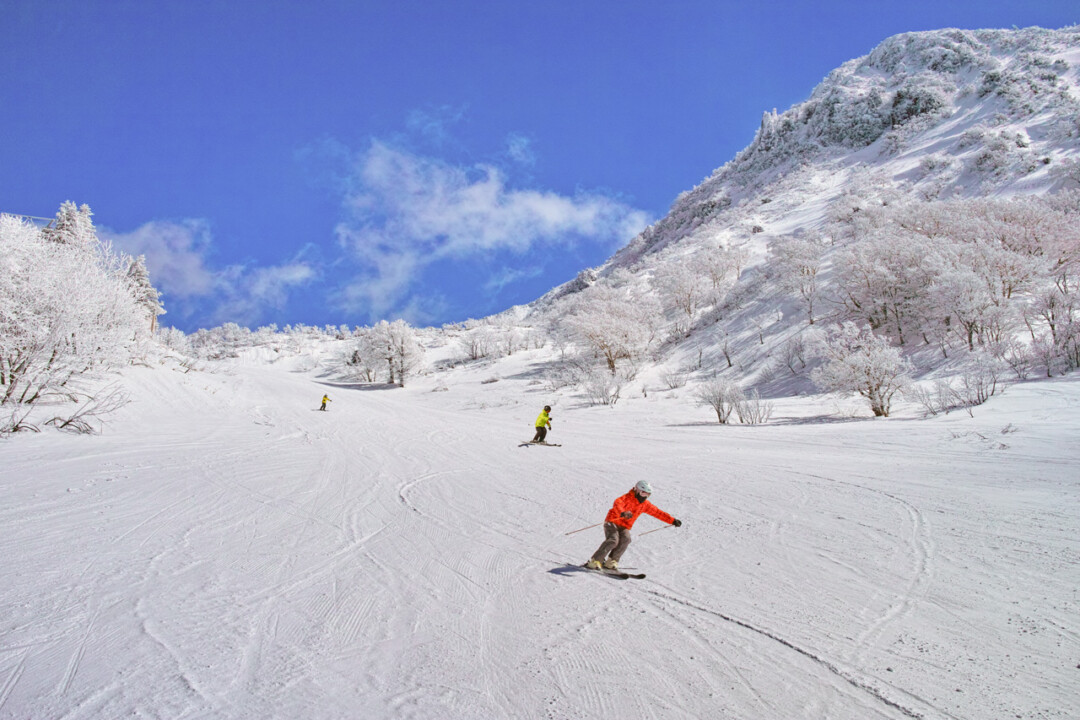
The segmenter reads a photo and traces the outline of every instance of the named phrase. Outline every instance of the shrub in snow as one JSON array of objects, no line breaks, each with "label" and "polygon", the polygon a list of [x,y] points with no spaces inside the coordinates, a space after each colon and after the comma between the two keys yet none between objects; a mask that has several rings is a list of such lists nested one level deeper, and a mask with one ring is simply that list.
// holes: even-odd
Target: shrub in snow
[{"label": "shrub in snow", "polygon": [[773,404],[762,400],[757,390],[753,389],[743,400],[737,402],[735,406],[735,410],[740,422],[744,424],[764,424],[770,419],[773,411]]},{"label": "shrub in snow", "polygon": [[1027,379],[1036,363],[1036,359],[1029,346],[1013,338],[1009,338],[1005,342],[997,344],[994,348],[994,355],[1013,372],[1018,380]]},{"label": "shrub in snow", "polygon": [[940,413],[947,413],[954,405],[954,392],[948,381],[938,380],[930,387],[921,384],[917,385],[913,384],[904,390],[904,396],[910,401],[922,405],[926,416],[936,415]]},{"label": "shrub in snow", "polygon": [[796,377],[807,365],[806,357],[807,353],[806,338],[801,334],[790,338],[781,346],[779,358],[790,371]]},{"label": "shrub in snow", "polygon": [[994,395],[1003,391],[1004,387],[1001,376],[1005,363],[986,354],[975,354],[966,362],[958,376],[951,380],[937,380],[930,389],[923,386],[912,386],[905,390],[905,396],[912,400],[921,404],[928,415],[946,414],[954,409],[965,408],[971,415],[971,408],[981,405]]},{"label": "shrub in snow", "polygon": [[888,123],[894,127],[902,125],[921,115],[935,115],[945,109],[948,101],[942,89],[934,85],[932,79],[924,78],[910,80],[894,94],[888,116]]},{"label": "shrub in snow", "polygon": [[939,154],[933,154],[924,156],[920,159],[919,166],[924,174],[929,175],[949,168],[953,165],[953,161],[949,157]]},{"label": "shrub in snow", "polygon": [[592,404],[613,406],[618,402],[623,385],[623,379],[617,376],[599,369],[594,369],[581,377],[581,386]]},{"label": "shrub in snow", "polygon": [[745,395],[737,383],[728,379],[714,378],[701,385],[695,394],[699,404],[711,407],[715,411],[719,424],[727,424],[728,420],[739,404],[746,401]]},{"label": "shrub in snow", "polygon": [[1,437],[17,432],[40,432],[40,429],[35,425],[27,420],[28,417],[32,411],[32,407],[25,405],[17,405],[6,411],[0,411],[0,437]]},{"label": "shrub in snow", "polygon": [[673,390],[685,386],[687,379],[687,373],[680,371],[671,371],[663,373],[661,378],[667,388]]},{"label": "shrub in snow", "polygon": [[826,392],[855,392],[867,399],[874,416],[888,417],[893,396],[910,383],[909,373],[912,367],[909,361],[902,357],[898,349],[891,346],[886,338],[876,336],[868,326],[859,327],[851,322],[829,328],[821,344],[824,364],[814,370],[811,375],[812,381]]},{"label": "shrub in snow", "polygon": [[91,397],[72,413],[66,416],[56,416],[44,423],[64,431],[81,434],[95,434],[99,432],[103,418],[130,402],[130,396],[118,386],[110,386]]},{"label": "shrub in snow", "polygon": [[981,147],[969,159],[967,167],[972,172],[993,178],[1001,178],[1017,175],[1024,175],[1035,171],[1041,163],[1037,155],[1029,149],[1029,140],[1024,136],[1019,134],[987,133],[982,137]]},{"label": "shrub in snow", "polygon": [[1001,376],[1004,369],[1004,363],[985,353],[978,353],[969,359],[962,371],[959,380],[958,394],[965,406],[969,407],[981,405],[994,395],[1002,391],[1004,387]]}]

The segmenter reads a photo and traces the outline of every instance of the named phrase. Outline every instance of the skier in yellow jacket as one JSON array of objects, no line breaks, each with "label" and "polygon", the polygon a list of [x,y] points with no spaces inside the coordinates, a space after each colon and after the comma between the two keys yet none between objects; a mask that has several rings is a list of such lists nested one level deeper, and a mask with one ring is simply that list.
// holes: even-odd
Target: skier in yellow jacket
[{"label": "skier in yellow jacket", "polygon": [[549,429],[551,429],[551,422],[550,415],[551,407],[546,405],[538,417],[535,423],[535,428],[536,432],[534,437],[531,442],[536,443],[543,443]]}]

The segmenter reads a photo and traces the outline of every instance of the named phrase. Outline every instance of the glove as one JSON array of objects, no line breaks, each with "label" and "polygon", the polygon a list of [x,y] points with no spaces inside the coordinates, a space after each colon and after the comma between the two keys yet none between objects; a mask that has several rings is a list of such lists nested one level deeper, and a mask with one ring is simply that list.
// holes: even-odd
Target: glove
[{"label": "glove", "polygon": [[633,516],[632,512],[627,511],[622,513],[621,512],[621,517],[625,519],[629,519]]},{"label": "glove", "polygon": [[673,527],[681,527],[682,523],[680,519],[674,519],[672,523]]}]

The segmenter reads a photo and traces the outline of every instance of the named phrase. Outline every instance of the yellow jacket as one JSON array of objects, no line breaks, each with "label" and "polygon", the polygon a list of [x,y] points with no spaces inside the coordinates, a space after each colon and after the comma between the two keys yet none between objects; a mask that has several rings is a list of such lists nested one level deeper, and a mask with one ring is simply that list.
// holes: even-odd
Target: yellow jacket
[{"label": "yellow jacket", "polygon": [[535,427],[546,427],[550,428],[550,419],[548,411],[545,410],[540,413],[535,423]]}]

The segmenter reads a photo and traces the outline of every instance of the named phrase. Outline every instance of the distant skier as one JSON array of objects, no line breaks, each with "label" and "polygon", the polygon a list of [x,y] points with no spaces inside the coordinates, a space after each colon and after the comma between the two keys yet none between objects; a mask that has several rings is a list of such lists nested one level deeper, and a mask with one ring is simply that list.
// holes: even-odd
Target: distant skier
[{"label": "distant skier", "polygon": [[584,567],[591,569],[603,569],[618,570],[618,563],[631,541],[630,530],[640,514],[645,513],[679,528],[682,522],[647,501],[652,491],[651,485],[645,480],[638,482],[628,493],[616,499],[606,517],[604,525],[605,540]]},{"label": "distant skier", "polygon": [[322,403],[320,409],[322,411],[327,411],[327,403],[332,401],[328,397],[325,393],[322,399]]},{"label": "distant skier", "polygon": [[536,420],[535,425],[535,434],[532,443],[543,443],[549,429],[551,429],[551,417],[550,419],[551,406],[545,405],[542,411]]}]

